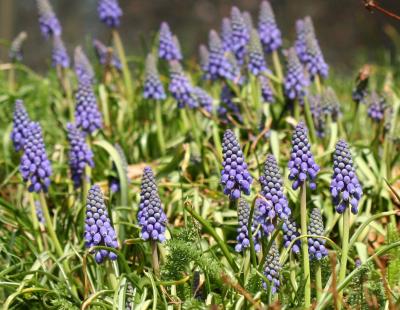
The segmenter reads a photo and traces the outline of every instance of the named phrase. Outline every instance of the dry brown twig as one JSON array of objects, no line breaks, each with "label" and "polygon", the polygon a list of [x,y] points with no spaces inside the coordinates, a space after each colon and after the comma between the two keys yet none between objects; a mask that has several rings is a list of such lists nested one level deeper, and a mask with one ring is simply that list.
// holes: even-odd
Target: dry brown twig
[{"label": "dry brown twig", "polygon": [[363,0],[365,8],[371,12],[372,12],[375,10],[380,12],[390,17],[400,21],[400,16],[392,12],[387,10],[379,5],[375,0]]}]

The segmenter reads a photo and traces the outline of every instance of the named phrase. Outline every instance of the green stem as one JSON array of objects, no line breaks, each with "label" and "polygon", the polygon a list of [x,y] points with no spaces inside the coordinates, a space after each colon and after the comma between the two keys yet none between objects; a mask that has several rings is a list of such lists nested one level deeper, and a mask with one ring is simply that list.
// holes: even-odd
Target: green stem
[{"label": "green stem", "polygon": [[321,298],[322,288],[322,277],[321,266],[319,262],[317,262],[316,273],[315,277],[316,285],[316,295],[317,301]]},{"label": "green stem", "polygon": [[156,107],[156,116],[155,114],[156,119],[157,133],[158,142],[161,154],[164,155],[165,153],[165,144],[164,133],[162,115],[162,108],[161,103],[162,102],[158,101],[156,103],[155,101]]},{"label": "green stem", "polygon": [[112,32],[114,44],[121,62],[122,66],[122,71],[124,79],[126,95],[127,99],[128,102],[131,103],[133,98],[132,81],[131,76],[126,58],[124,49],[122,43],[121,39],[117,30],[113,28]]},{"label": "green stem", "polygon": [[275,71],[275,73],[278,79],[281,81],[283,80],[283,74],[282,67],[280,62],[279,57],[277,50],[276,50],[272,52],[272,58]]},{"label": "green stem", "polygon": [[318,95],[319,94],[323,93],[322,92],[322,87],[320,77],[321,76],[317,75],[315,77],[315,83]]},{"label": "green stem", "polygon": [[197,221],[201,223],[204,228],[211,234],[218,244],[227,260],[229,264],[234,272],[238,272],[238,267],[230,254],[225,242],[221,239],[214,229],[212,228],[210,224],[197,213],[187,204],[185,202],[185,208]]},{"label": "green stem", "polygon": [[258,267],[257,266],[257,259],[255,250],[254,246],[254,242],[252,230],[252,226],[255,203],[257,198],[256,196],[253,200],[250,210],[249,216],[247,229],[249,238],[250,245],[250,249],[251,261],[254,268]]},{"label": "green stem", "polygon": [[293,102],[292,100],[294,117],[297,121],[300,121],[300,106],[298,100],[294,100]]},{"label": "green stem", "polygon": [[40,202],[42,208],[46,223],[45,223],[47,227],[47,231],[54,244],[54,246],[58,256],[61,257],[65,254],[64,253],[61,246],[54,229],[52,219],[51,219],[47,204],[46,199],[43,192],[40,192],[39,196]]},{"label": "green stem", "polygon": [[105,85],[101,84],[99,87],[99,95],[101,103],[103,115],[104,117],[104,124],[107,131],[110,129],[111,125],[109,109],[108,104],[108,97]]},{"label": "green stem", "polygon": [[[341,283],[344,279],[346,275],[346,270],[348,257],[349,245],[349,238],[350,216],[350,207],[348,206],[345,211],[343,217],[343,227],[342,248],[342,253],[341,257],[339,275],[338,282]],[[343,292],[339,292],[339,301],[342,300]],[[340,310],[341,306],[341,303],[339,303],[339,310]]]},{"label": "green stem", "polygon": [[350,138],[351,136],[352,140],[355,140],[355,136],[358,130],[359,124],[359,115],[360,103],[356,103],[356,106],[354,112],[352,124],[353,124],[352,127]]},{"label": "green stem", "polygon": [[9,71],[9,88],[10,92],[14,92],[15,88],[15,73],[14,64],[13,64]]},{"label": "green stem", "polygon": [[290,280],[293,287],[293,291],[292,295],[294,298],[295,294],[295,293],[298,289],[298,285],[296,279],[296,268],[294,259],[292,255],[291,254],[289,262],[290,270]]},{"label": "green stem", "polygon": [[152,260],[153,270],[156,277],[159,278],[160,274],[160,270],[158,256],[157,241],[152,240],[151,242],[152,256]]},{"label": "green stem", "polygon": [[31,210],[31,214],[33,225],[35,237],[37,241],[38,245],[39,252],[42,253],[43,251],[43,246],[42,241],[40,237],[40,230],[39,221],[38,223],[36,208],[34,199],[33,194],[30,193],[29,195],[29,199]]},{"label": "green stem", "polygon": [[300,208],[301,224],[301,234],[303,235],[301,239],[303,255],[303,270],[305,283],[304,290],[304,305],[305,309],[309,309],[311,305],[311,298],[310,275],[310,266],[309,262],[308,243],[307,238],[303,238],[303,236],[307,235],[307,222],[306,189],[306,182],[303,182],[300,189],[301,204]]}]

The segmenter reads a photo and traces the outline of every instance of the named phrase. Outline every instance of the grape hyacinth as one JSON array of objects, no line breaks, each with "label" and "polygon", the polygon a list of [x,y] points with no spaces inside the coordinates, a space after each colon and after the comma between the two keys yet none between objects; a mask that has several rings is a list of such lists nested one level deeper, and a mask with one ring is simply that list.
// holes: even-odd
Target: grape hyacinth
[{"label": "grape hyacinth", "polygon": [[120,19],[122,16],[122,11],[119,5],[117,0],[99,0],[97,9],[100,20],[109,27],[111,28],[115,28],[119,26],[120,24]]},{"label": "grape hyacinth", "polygon": [[45,224],[45,220],[41,204],[40,205],[40,201],[35,201],[35,207],[37,219],[40,224]]},{"label": "grape hyacinth", "polygon": [[368,116],[374,121],[379,123],[383,118],[384,116],[386,104],[384,97],[380,97],[376,92],[372,92],[369,97]]},{"label": "grape hyacinth", "polygon": [[27,135],[24,144],[24,153],[21,158],[20,171],[25,182],[29,181],[30,183],[28,190],[30,192],[47,192],[50,182],[50,177],[52,173],[51,165],[46,152],[42,134],[42,130],[38,122],[31,122],[27,128]]},{"label": "grape hyacinth", "polygon": [[13,128],[11,134],[11,139],[13,142],[14,148],[17,152],[23,149],[26,140],[28,135],[29,125],[31,121],[25,108],[22,100],[18,98],[15,102],[15,107],[13,117]]},{"label": "grape hyacinth", "polygon": [[260,177],[259,181],[261,185],[262,189],[261,193],[272,205],[277,215],[282,219],[287,219],[291,214],[291,210],[289,206],[288,201],[284,193],[283,181],[277,162],[275,158],[272,154],[268,154],[266,160],[264,164],[264,168],[263,173]]},{"label": "grape hyacinth", "polygon": [[[124,172],[129,185],[128,168],[128,163],[124,152],[121,146],[117,143],[114,146],[121,160],[122,165]],[[120,182],[118,177],[112,177],[110,178],[109,187],[111,192],[114,193],[120,191]],[[114,163],[113,162],[113,167],[112,169],[117,176],[118,176],[118,172],[116,167]]]},{"label": "grape hyacinth", "polygon": [[260,7],[259,19],[258,26],[258,31],[261,42],[265,53],[270,53],[276,50],[281,47],[282,43],[282,36],[280,31],[276,23],[274,14],[269,1],[262,1]]},{"label": "grape hyacinth", "polygon": [[323,111],[325,115],[329,115],[331,116],[333,121],[336,122],[341,115],[341,112],[339,100],[335,92],[332,87],[327,87],[323,93],[322,96],[321,100]]},{"label": "grape hyacinth", "polygon": [[309,185],[312,190],[316,190],[316,185],[315,181],[320,168],[315,162],[313,155],[310,150],[311,148],[307,135],[308,131],[305,124],[301,121],[296,127],[292,137],[292,146],[291,157],[288,165],[290,172],[289,179],[293,181],[292,187],[294,191],[299,188],[303,182],[310,181]]},{"label": "grape hyacinth", "polygon": [[227,114],[229,114],[241,123],[242,121],[243,123],[243,118],[240,112],[240,110],[238,106],[234,101],[235,94],[234,93],[230,88],[229,86],[225,85],[224,85],[221,90],[220,99],[220,104],[217,111],[219,119],[225,123],[231,122],[230,121]]},{"label": "grape hyacinth", "polygon": [[272,91],[270,83],[267,77],[260,74],[258,78],[260,83],[261,89],[261,95],[264,102],[272,104],[273,103],[275,103],[275,99],[273,91]]},{"label": "grape hyacinth", "polygon": [[150,53],[146,58],[145,71],[145,80],[144,84],[143,97],[146,99],[161,100],[165,100],[166,98],[164,87],[160,79],[156,64],[156,60],[154,56]]},{"label": "grape hyacinth", "polygon": [[[235,252],[242,252],[251,245],[250,244],[248,229],[250,210],[249,204],[243,199],[239,199],[238,208],[238,214],[237,243],[235,247]],[[258,252],[260,251],[261,247],[259,243],[259,240],[261,236],[260,231],[253,238],[255,251]],[[253,217],[251,231],[252,236],[257,228],[257,223],[254,216],[256,212],[254,212]]]},{"label": "grape hyacinth", "polygon": [[250,34],[254,26],[253,20],[251,15],[250,12],[246,11],[245,10],[242,14],[243,20],[246,26],[247,32]]},{"label": "grape hyacinth", "polygon": [[114,68],[120,71],[122,70],[122,65],[119,58],[118,57],[115,53],[111,51],[111,54],[109,48],[100,41],[95,39],[93,41],[93,46],[95,50],[97,57],[99,61],[103,66],[107,66],[109,65]]},{"label": "grape hyacinth", "polygon": [[314,125],[316,132],[316,133],[319,138],[323,138],[325,135],[325,121],[324,114],[325,116],[324,108],[321,103],[321,99],[319,95],[309,95],[308,98],[309,103]]},{"label": "grape hyacinth", "polygon": [[169,90],[174,98],[177,102],[179,108],[183,108],[186,106],[190,108],[194,108],[198,106],[198,103],[195,96],[193,92],[193,87],[190,82],[186,75],[185,75],[181,66],[178,62],[170,62],[170,79]]},{"label": "grape hyacinth", "polygon": [[201,44],[199,47],[199,59],[200,67],[203,73],[203,77],[205,80],[209,80],[211,78],[208,72],[209,62],[209,52],[207,48],[204,44]]},{"label": "grape hyacinth", "polygon": [[235,200],[241,197],[242,192],[246,195],[250,195],[250,189],[252,181],[252,178],[248,172],[247,165],[244,160],[243,153],[236,137],[233,131],[228,129],[224,133],[222,145],[223,159],[223,168],[221,172],[221,183],[224,188],[224,194],[228,195],[231,200]]},{"label": "grape hyacinth", "polygon": [[225,17],[224,19],[223,17],[221,28],[221,33],[222,47],[224,51],[231,51],[232,49],[232,29],[230,19]]},{"label": "grape hyacinth", "polygon": [[236,76],[235,73],[234,68],[225,55],[225,53],[222,47],[222,43],[216,31],[211,30],[209,34],[209,50],[208,67],[207,71],[211,79],[214,80],[220,78],[225,78],[230,80],[234,80]]},{"label": "grape hyacinth", "polygon": [[246,47],[249,41],[250,37],[246,24],[240,11],[237,7],[232,7],[231,12],[231,23],[232,31],[231,40],[232,44],[231,47],[234,54],[240,65],[243,63]]},{"label": "grape hyacinth", "polygon": [[70,59],[68,53],[60,36],[53,36],[53,40],[52,59],[52,63],[54,67],[59,66],[62,68],[68,68],[70,65]]},{"label": "grape hyacinth", "polygon": [[62,32],[62,28],[53,10],[53,9],[48,0],[37,0],[37,4],[39,17],[39,25],[43,36],[47,39],[51,36],[60,36]]},{"label": "grape hyacinth", "polygon": [[330,191],[332,196],[333,204],[339,214],[344,213],[347,207],[351,206],[351,212],[355,215],[358,211],[358,204],[362,195],[362,188],[357,177],[353,163],[352,157],[347,143],[343,140],[339,140],[336,145],[333,157],[333,174],[330,186]]},{"label": "grape hyacinth", "polygon": [[21,62],[23,58],[23,53],[22,46],[27,37],[27,33],[24,31],[18,34],[11,43],[9,54],[10,61],[14,63],[17,62]]},{"label": "grape hyacinth", "polygon": [[78,90],[76,94],[76,98],[75,117],[77,127],[81,129],[84,132],[90,134],[99,129],[103,127],[103,124],[101,112],[99,110],[96,97],[93,91],[92,85],[85,82],[81,82],[78,86]]},{"label": "grape hyacinth", "polygon": [[203,89],[199,87],[194,87],[193,89],[193,93],[196,99],[200,106],[201,107],[208,112],[211,113],[213,108],[213,99],[209,93],[208,93]]},{"label": "grape hyacinth", "polygon": [[329,67],[325,61],[319,45],[317,40],[313,34],[309,33],[306,38],[306,48],[305,53],[303,57],[303,62],[310,76],[311,80],[314,80],[315,76],[319,75],[322,78],[326,78],[328,75]]},{"label": "grape hyacinth", "polygon": [[280,271],[282,267],[280,264],[280,257],[278,249],[275,243],[276,242],[273,242],[268,254],[267,254],[263,272],[265,276],[269,281],[269,283],[267,283],[263,282],[263,285],[266,290],[269,286],[272,294],[275,294],[278,290],[280,286],[280,281],[279,279],[280,275]]},{"label": "grape hyacinth", "polygon": [[[106,205],[105,206],[103,194],[99,186],[94,184],[88,192],[86,203],[85,235],[84,233],[85,241],[85,247],[90,248],[94,246],[106,246],[114,249],[118,248],[118,243],[116,234],[111,224]],[[99,250],[94,250],[96,262],[100,264],[107,258],[111,260],[116,260],[117,256],[114,252],[104,249]]]},{"label": "grape hyacinth", "polygon": [[95,76],[94,71],[90,62],[80,46],[79,46],[75,48],[74,55],[74,69],[80,83],[93,83],[95,80]]},{"label": "grape hyacinth", "polygon": [[169,25],[165,22],[164,21],[161,25],[159,35],[159,48],[158,52],[159,58],[169,61],[174,60],[182,60],[182,57],[179,46],[176,45],[176,40],[174,40],[173,36],[170,30]]},{"label": "grape hyacinth", "polygon": [[265,61],[263,52],[260,40],[257,32],[254,28],[251,32],[251,34],[248,51],[248,69],[250,73],[256,76],[257,76],[267,71],[267,66]]},{"label": "grape hyacinth", "polygon": [[[321,238],[312,237],[308,238],[308,244],[309,248],[308,248],[311,261],[312,260],[320,260],[328,255],[328,251],[325,247],[326,240]],[[308,228],[308,235],[314,235],[323,236],[324,232],[324,228],[322,216],[320,211],[318,208],[314,208],[311,213],[310,218],[310,222]]]},{"label": "grape hyacinth", "polygon": [[82,183],[82,177],[84,176],[85,166],[94,167],[93,154],[89,147],[86,143],[84,134],[72,123],[68,123],[66,129],[67,127],[67,134],[70,145],[69,158],[69,164],[71,171],[73,183],[75,188],[79,188]]},{"label": "grape hyacinth", "polygon": [[287,63],[287,71],[284,82],[284,90],[286,97],[292,100],[298,99],[301,103],[305,95],[305,89],[308,84],[308,80],[306,78],[304,74],[303,67],[300,62],[297,55],[295,50],[292,48],[288,50]]},{"label": "grape hyacinth", "polygon": [[[283,220],[282,228],[283,234],[283,243],[285,248],[288,248],[292,242],[294,240],[300,236],[296,223],[296,222],[289,218]],[[300,239],[297,239],[294,243],[291,249],[292,252],[296,254],[300,253],[300,248],[301,244]]]},{"label": "grape hyacinth", "polygon": [[307,56],[307,37],[311,36],[311,37],[315,38],[315,32],[313,24],[311,18],[308,16],[303,19],[297,20],[296,23],[296,32],[295,49],[299,59],[301,63],[305,63]]},{"label": "grape hyacinth", "polygon": [[141,233],[141,238],[144,240],[149,240],[164,242],[165,240],[165,234],[167,219],[162,207],[154,175],[150,167],[145,167],[143,173],[141,187],[139,211],[137,216],[139,224],[142,228]]},{"label": "grape hyacinth", "polygon": [[276,215],[276,213],[273,205],[271,201],[264,198],[257,198],[255,202],[255,217],[256,221],[260,224],[264,234],[266,236],[270,235],[273,231],[275,227]]}]

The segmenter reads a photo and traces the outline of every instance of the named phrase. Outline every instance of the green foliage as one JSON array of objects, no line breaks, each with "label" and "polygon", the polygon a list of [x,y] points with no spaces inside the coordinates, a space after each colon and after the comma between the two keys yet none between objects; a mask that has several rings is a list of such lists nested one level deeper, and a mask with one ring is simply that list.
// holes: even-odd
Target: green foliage
[{"label": "green foliage", "polygon": [[[388,282],[391,288],[400,288],[400,248],[395,248],[389,252],[388,259],[387,272]],[[388,229],[388,233],[387,244],[390,244],[400,240],[400,234],[393,225],[394,224],[389,224]]]}]

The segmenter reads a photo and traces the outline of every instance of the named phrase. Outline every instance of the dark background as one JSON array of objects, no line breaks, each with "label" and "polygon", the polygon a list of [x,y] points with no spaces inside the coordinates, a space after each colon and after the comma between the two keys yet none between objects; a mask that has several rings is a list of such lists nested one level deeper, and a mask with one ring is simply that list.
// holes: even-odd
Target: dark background
[{"label": "dark background", "polygon": [[[327,60],[336,70],[351,70],[364,61],[376,62],[394,56],[394,44],[387,34],[388,29],[400,29],[400,22],[377,12],[372,14],[365,9],[362,0],[271,0],[278,24],[282,31],[285,39],[285,45],[288,46],[294,39],[294,24],[296,19],[308,15],[312,16],[320,43]],[[158,29],[161,21],[167,21],[180,40],[185,58],[197,57],[197,47],[199,43],[206,42],[209,29],[214,28],[219,29],[221,17],[229,15],[231,5],[237,5],[240,9],[250,11],[256,21],[260,0],[241,0],[235,1],[205,0],[119,0],[124,13],[120,30],[126,49],[131,53],[142,55],[150,44],[152,36]],[[29,37],[25,47],[25,62],[36,69],[43,70],[49,65],[50,45],[40,34],[37,19],[36,0],[0,0],[0,38],[4,44],[22,30],[27,30]],[[93,37],[108,41],[110,32],[107,27],[100,23],[97,16],[97,0],[52,0],[51,2],[63,27],[63,38],[69,51],[79,44],[88,44],[88,38]],[[400,0],[380,0],[378,2],[384,7],[400,14]],[[3,43],[0,52],[0,59],[7,62],[7,52]]]}]

